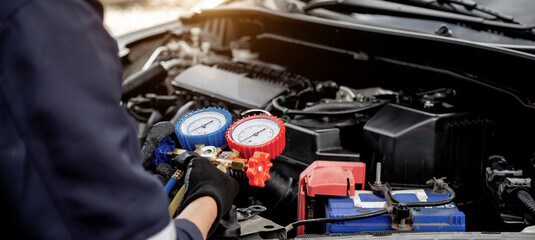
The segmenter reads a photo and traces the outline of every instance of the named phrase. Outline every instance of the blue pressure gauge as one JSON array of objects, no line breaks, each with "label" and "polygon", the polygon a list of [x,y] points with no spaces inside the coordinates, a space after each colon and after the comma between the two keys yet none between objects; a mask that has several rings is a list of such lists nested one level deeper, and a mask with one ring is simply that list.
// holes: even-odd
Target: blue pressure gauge
[{"label": "blue pressure gauge", "polygon": [[197,110],[190,113],[180,119],[175,126],[175,132],[182,147],[184,149],[191,151],[195,151],[195,145],[203,145],[221,147],[226,144],[225,133],[227,129],[232,123],[232,116],[227,110],[220,108],[214,108],[210,107]]}]

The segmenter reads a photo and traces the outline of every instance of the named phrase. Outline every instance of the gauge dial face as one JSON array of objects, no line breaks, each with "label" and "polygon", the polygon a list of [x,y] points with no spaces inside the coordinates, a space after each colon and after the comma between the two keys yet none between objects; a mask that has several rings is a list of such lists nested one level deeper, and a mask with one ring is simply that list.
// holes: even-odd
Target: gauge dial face
[{"label": "gauge dial face", "polygon": [[217,111],[203,111],[205,112],[200,112],[193,115],[189,117],[182,122],[180,126],[180,131],[185,134],[190,135],[203,135],[211,133],[216,131],[224,125],[227,120],[226,116],[222,113]]},{"label": "gauge dial face", "polygon": [[260,145],[270,141],[277,136],[280,130],[280,127],[278,123],[268,118],[255,118],[244,122],[236,126],[232,131],[231,138],[238,143],[245,145]]}]

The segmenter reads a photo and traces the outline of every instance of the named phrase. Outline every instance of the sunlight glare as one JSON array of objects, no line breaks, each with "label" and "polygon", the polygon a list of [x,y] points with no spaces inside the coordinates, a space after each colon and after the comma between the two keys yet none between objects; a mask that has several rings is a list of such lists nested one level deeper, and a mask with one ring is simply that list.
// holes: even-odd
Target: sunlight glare
[{"label": "sunlight glare", "polygon": [[215,8],[216,7],[225,1],[226,0],[202,0],[192,8],[195,13],[200,13],[202,10],[207,9]]}]

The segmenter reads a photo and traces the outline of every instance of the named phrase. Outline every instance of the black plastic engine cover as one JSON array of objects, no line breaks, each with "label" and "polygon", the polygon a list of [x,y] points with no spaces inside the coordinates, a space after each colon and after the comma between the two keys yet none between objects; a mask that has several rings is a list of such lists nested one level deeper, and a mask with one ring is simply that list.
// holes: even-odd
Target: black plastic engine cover
[{"label": "black plastic engine cover", "polygon": [[286,145],[282,155],[298,161],[306,165],[310,164],[317,160],[348,161],[360,161],[360,154],[342,148],[340,137],[340,129],[335,127],[313,130],[289,123],[285,123],[286,127]]},{"label": "black plastic engine cover", "polygon": [[246,74],[239,74],[214,67],[202,65],[195,65],[182,72],[176,77],[172,83],[176,87],[194,92],[229,103],[234,104],[248,108],[263,108],[274,98],[278,96],[287,89],[284,85],[264,80],[247,77]]},{"label": "black plastic engine cover", "polygon": [[410,184],[423,185],[428,180],[434,177],[446,177],[449,182],[460,184],[468,183],[479,180],[483,172],[482,163],[483,159],[485,122],[473,114],[461,113],[434,114],[398,105],[388,104],[368,121],[364,127],[364,141],[372,147],[376,153],[368,166],[369,174],[374,174],[375,162],[382,162],[382,180],[392,183],[405,185]]}]

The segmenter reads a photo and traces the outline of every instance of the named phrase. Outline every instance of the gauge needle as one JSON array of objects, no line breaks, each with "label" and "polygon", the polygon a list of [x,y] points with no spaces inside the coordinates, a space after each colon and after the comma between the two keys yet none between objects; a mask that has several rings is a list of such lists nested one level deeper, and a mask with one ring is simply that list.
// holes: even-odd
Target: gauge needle
[{"label": "gauge needle", "polygon": [[265,128],[263,128],[263,129],[257,132],[242,140],[240,141],[244,141],[254,136],[258,136],[259,133],[267,129]]},{"label": "gauge needle", "polygon": [[190,131],[192,131],[192,132],[197,130],[201,128],[206,128],[207,125],[213,122],[213,120],[210,120],[210,121]]}]

